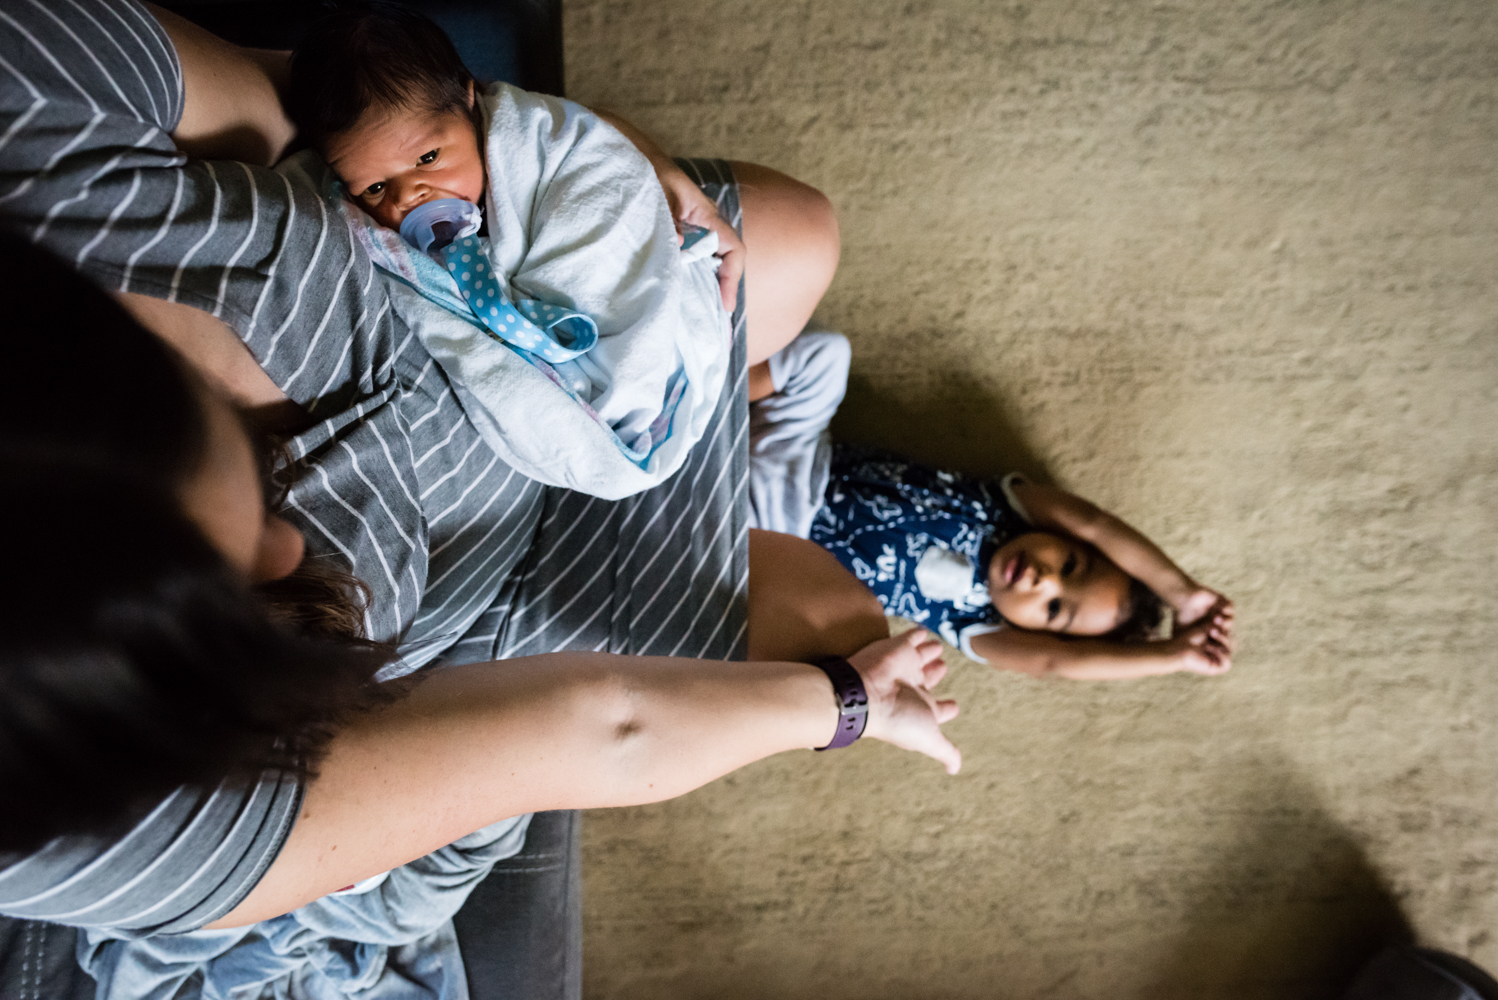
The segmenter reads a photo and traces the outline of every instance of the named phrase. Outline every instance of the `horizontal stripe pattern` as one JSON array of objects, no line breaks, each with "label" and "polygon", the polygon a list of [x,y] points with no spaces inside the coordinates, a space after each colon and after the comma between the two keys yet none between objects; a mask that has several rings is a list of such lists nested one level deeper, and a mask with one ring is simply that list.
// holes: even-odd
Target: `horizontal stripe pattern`
[{"label": "horizontal stripe pattern", "polygon": [[[432,662],[472,662],[569,648],[727,658],[744,656],[747,594],[746,403],[742,308],[735,317],[734,370],[707,435],[677,478],[646,494],[612,503],[542,486],[514,472],[484,445],[439,368],[393,312],[371,263],[317,194],[325,177],[224,162],[187,162],[169,140],[184,104],[180,66],[161,27],[134,0],[13,0],[0,9],[0,217],[110,290],[138,292],[195,306],[229,322],[274,381],[318,421],[289,444],[299,467],[286,512],[307,537],[309,555],[348,566],[371,587],[370,635],[401,640],[398,673]],[[269,773],[254,787],[178,791],[120,838],[65,838],[26,858],[0,857],[0,913],[141,935],[186,930],[213,921],[238,903],[274,859],[296,814],[301,789],[292,779]],[[707,161],[686,164],[737,225],[736,189],[725,164]]]}]

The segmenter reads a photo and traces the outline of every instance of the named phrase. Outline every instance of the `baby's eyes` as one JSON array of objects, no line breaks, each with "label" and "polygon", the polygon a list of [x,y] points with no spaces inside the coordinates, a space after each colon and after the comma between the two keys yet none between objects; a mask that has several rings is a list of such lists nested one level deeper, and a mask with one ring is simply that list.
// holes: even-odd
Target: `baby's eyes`
[{"label": "baby's eyes", "polygon": [[1054,622],[1061,609],[1061,602],[1059,598],[1052,598],[1047,604],[1047,619],[1048,623]]},{"label": "baby's eyes", "polygon": [[1075,554],[1071,554],[1064,563],[1061,572],[1062,577],[1069,577],[1075,570],[1077,566],[1077,558]]},{"label": "baby's eyes", "polygon": [[438,156],[438,150],[434,149],[422,155],[418,161],[418,165],[428,165],[434,162]]},{"label": "baby's eyes", "polygon": [[375,197],[382,193],[386,186],[386,182],[376,182],[368,187],[362,192],[361,197],[368,198]]}]

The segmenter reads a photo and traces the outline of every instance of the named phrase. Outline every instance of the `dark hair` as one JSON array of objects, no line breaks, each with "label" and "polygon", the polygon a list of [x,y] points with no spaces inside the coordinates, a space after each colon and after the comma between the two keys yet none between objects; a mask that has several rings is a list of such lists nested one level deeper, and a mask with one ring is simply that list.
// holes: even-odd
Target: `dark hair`
[{"label": "dark hair", "polygon": [[1144,642],[1155,638],[1166,617],[1166,603],[1139,579],[1130,577],[1127,599],[1127,613],[1122,621],[1106,638],[1123,642]]},{"label": "dark hair", "polygon": [[343,6],[314,23],[292,54],[289,82],[283,100],[289,117],[298,129],[298,141],[321,151],[330,139],[354,127],[365,112],[373,107],[470,114],[470,85],[475,82],[444,30],[418,11],[396,3],[373,1]]},{"label": "dark hair", "polygon": [[[120,305],[37,247],[0,232],[0,315],[5,317],[8,361],[19,374],[0,397],[0,488],[8,531],[4,594],[6,629],[0,644],[0,800],[16,804],[0,823],[0,850],[28,850],[59,834],[92,831],[126,821],[180,785],[254,779],[267,767],[308,774],[335,727],[353,713],[390,697],[370,680],[390,652],[382,645],[328,639],[341,629],[316,620],[303,633],[284,623],[297,619],[253,592],[181,510],[177,489],[198,467],[208,440],[200,390],[176,353],[137,324]],[[350,588],[347,575],[322,595]]]}]

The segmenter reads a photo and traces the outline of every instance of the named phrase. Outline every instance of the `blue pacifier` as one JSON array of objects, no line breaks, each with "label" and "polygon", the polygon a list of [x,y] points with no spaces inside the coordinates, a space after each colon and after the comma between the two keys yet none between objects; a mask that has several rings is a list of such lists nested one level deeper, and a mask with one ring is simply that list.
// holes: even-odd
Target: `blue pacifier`
[{"label": "blue pacifier", "polygon": [[482,215],[477,205],[458,198],[444,198],[423,203],[406,215],[399,228],[399,234],[405,242],[428,254],[438,251],[459,239],[477,233],[482,221]]}]

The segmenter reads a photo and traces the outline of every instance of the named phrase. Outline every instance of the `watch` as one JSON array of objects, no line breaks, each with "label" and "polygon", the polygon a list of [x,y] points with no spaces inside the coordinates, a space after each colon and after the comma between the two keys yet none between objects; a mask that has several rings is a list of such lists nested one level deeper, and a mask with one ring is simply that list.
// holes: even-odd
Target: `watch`
[{"label": "watch", "polygon": [[838,728],[833,738],[827,745],[816,748],[818,751],[846,747],[861,737],[866,726],[868,709],[868,699],[861,675],[842,657],[830,656],[814,661],[814,665],[823,671],[832,683],[839,710]]}]

